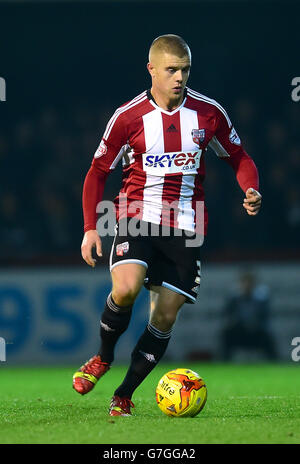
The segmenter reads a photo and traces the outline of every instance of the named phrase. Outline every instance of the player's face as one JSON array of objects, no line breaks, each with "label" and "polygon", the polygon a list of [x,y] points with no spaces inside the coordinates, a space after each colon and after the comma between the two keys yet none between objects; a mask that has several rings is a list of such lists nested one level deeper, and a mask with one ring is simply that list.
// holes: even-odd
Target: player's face
[{"label": "player's face", "polygon": [[148,69],[152,77],[152,86],[155,91],[172,101],[181,99],[189,76],[191,64],[190,57],[187,55],[181,58],[175,55],[164,53],[160,53],[153,62],[148,64]]}]

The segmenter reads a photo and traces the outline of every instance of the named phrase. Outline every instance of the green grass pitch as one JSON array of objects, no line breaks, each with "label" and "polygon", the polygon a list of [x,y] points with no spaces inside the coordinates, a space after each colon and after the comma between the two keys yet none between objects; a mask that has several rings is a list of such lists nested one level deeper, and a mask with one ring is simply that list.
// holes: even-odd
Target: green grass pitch
[{"label": "green grass pitch", "polygon": [[[132,417],[121,417],[113,418],[107,415],[109,402],[114,390],[121,382],[126,371],[126,366],[113,366],[110,370],[89,394],[81,396],[72,389],[72,376],[77,367],[9,367],[3,363],[0,367],[0,443],[5,444],[156,444],[243,444],[300,443],[300,384],[299,367],[298,363],[284,364],[255,364],[242,365],[184,362],[177,365],[169,363],[157,366],[136,391],[133,397],[135,406]],[[155,401],[155,388],[158,381],[164,373],[176,367],[186,367],[194,370],[202,376],[206,382],[208,390],[208,400],[202,412],[194,418],[174,418],[165,416],[159,409]]]}]

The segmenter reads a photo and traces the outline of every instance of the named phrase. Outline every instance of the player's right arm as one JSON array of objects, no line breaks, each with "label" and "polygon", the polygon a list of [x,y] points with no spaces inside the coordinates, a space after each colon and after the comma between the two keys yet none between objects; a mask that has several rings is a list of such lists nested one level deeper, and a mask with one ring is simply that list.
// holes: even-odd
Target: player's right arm
[{"label": "player's right arm", "polygon": [[92,256],[92,251],[95,247],[98,257],[102,257],[102,249],[101,240],[96,229],[97,215],[96,211],[98,203],[102,200],[103,193],[106,180],[109,174],[116,166],[122,155],[122,148],[127,142],[127,137],[125,119],[122,113],[118,109],[108,123],[101,141],[96,151],[90,168],[85,178],[82,197],[82,202],[84,221],[84,236],[82,241],[81,250],[82,257],[88,265],[95,267],[96,261]]}]

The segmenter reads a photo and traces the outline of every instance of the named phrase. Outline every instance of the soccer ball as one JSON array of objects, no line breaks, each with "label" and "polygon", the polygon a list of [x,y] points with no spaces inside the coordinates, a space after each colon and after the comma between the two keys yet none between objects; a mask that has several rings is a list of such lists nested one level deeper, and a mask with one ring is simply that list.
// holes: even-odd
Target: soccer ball
[{"label": "soccer ball", "polygon": [[156,388],[156,401],[162,412],[169,416],[182,417],[194,417],[202,410],[206,402],[207,396],[207,389],[205,383],[199,374],[189,369],[179,368],[167,373],[160,379]]}]

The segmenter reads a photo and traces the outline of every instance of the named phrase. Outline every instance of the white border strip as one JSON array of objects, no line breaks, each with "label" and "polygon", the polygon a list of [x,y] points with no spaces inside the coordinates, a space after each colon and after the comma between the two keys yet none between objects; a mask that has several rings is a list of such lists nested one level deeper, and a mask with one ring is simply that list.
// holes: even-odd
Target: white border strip
[{"label": "white border strip", "polygon": [[111,270],[112,262],[112,258],[114,246],[115,246],[115,242],[117,234],[118,224],[116,224],[114,232],[115,232],[115,234],[113,242],[111,249],[109,260],[109,265]]},{"label": "white border strip", "polygon": [[175,292],[183,295],[188,297],[190,299],[194,301],[196,301],[196,298],[180,289],[168,283],[163,281],[161,285],[162,286],[169,289],[174,291]]},{"label": "white border strip", "polygon": [[147,268],[148,268],[148,264],[145,262],[141,260],[135,259],[127,259],[125,260],[119,261],[110,266],[110,271],[115,267],[122,264],[127,264],[134,263],[139,264]]}]

